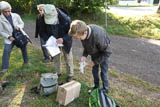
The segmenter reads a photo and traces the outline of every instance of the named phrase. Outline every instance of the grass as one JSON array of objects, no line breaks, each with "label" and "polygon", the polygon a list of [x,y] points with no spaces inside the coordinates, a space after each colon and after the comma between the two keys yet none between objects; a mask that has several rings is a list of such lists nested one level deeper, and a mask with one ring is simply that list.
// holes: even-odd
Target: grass
[{"label": "grass", "polygon": [[37,15],[35,14],[27,15],[29,14],[25,14],[21,16],[23,17],[22,18],[25,23],[35,23]]},{"label": "grass", "polygon": [[[43,59],[41,51],[31,46],[28,46],[28,52],[30,61],[29,65],[22,66],[22,62],[23,63],[21,54],[20,49],[14,47],[11,56],[10,63],[9,72],[4,75],[0,76],[0,81],[7,80],[11,82],[9,84],[4,91],[0,96],[0,105],[1,107],[12,106],[21,107],[19,106],[26,107],[62,107],[64,106],[58,104],[55,99],[56,99],[56,93],[53,94],[47,97],[38,95],[30,92],[30,89],[34,87],[39,85],[40,75],[43,73],[50,72],[54,72],[54,65],[52,64],[48,64],[46,65],[41,62],[42,58]],[[160,91],[159,92],[160,87],[155,86],[143,81],[139,79],[126,74],[123,74],[123,75],[118,72],[114,70],[110,69],[109,72],[109,80],[110,86],[109,95],[117,101],[123,107],[158,107],[160,103],[160,98],[159,100],[157,95]],[[75,71],[74,79],[75,79],[81,83],[81,88],[80,97],[74,100],[73,102],[66,106],[67,107],[88,107],[88,100],[89,96],[87,93],[88,89],[93,85],[93,80],[90,66],[85,68],[85,72],[86,73],[82,74],[79,72],[79,62],[78,58],[74,57]],[[66,75],[65,69],[64,62],[63,60],[62,69],[62,77],[59,78],[59,82],[65,82],[67,73]],[[0,51],[0,56],[3,56],[2,55],[3,47],[3,43],[1,37],[0,39]],[[1,61],[1,57],[0,58]]]},{"label": "grass", "polygon": [[152,39],[158,39],[159,41],[160,37],[160,23],[159,25],[160,20],[159,17],[160,15],[157,14],[145,16],[139,17],[126,17],[114,16],[113,14],[109,13],[108,16],[110,21],[108,21],[109,25],[108,24],[107,30],[110,34],[115,35],[121,35],[131,37],[142,37]]}]

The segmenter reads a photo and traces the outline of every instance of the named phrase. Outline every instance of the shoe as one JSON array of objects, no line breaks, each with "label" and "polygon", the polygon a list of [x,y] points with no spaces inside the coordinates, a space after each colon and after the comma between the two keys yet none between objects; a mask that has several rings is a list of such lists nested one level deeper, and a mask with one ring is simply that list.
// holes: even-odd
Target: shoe
[{"label": "shoe", "polygon": [[65,81],[69,82],[73,80],[72,77],[73,76],[67,76],[67,80]]},{"label": "shoe", "polygon": [[58,76],[59,77],[63,74],[59,73]]},{"label": "shoe", "polygon": [[2,88],[4,89],[9,83],[9,81],[3,81],[1,84]]},{"label": "shoe", "polygon": [[55,57],[51,57],[50,63],[51,62],[53,62],[54,58]]},{"label": "shoe", "polygon": [[97,88],[98,87],[94,87],[88,90],[88,94],[90,94],[93,90]]},{"label": "shoe", "polygon": [[49,59],[45,59],[41,62],[45,63],[49,63],[51,61]]},{"label": "shoe", "polygon": [[38,87],[34,87],[30,89],[31,93],[39,94],[39,91]]},{"label": "shoe", "polygon": [[23,63],[22,66],[25,66],[29,64],[30,63]]}]

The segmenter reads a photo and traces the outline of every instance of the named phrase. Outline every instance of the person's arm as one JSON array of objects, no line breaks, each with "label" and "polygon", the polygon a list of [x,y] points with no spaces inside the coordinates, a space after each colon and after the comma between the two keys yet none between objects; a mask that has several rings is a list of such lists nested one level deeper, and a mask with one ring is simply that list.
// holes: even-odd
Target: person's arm
[{"label": "person's arm", "polygon": [[10,39],[8,38],[13,36],[8,34],[9,33],[3,32],[5,31],[1,21],[0,22],[0,35],[5,38],[8,39]]},{"label": "person's arm", "polygon": [[[60,11],[62,10],[57,8],[58,16],[60,22],[60,26],[59,26],[62,31],[63,29],[63,33],[61,34],[63,34],[62,39],[63,37],[63,41],[69,41],[73,38],[69,35],[68,34],[68,30],[69,32],[70,25],[72,21],[70,17],[65,13],[62,11]],[[63,27],[62,28],[62,26],[63,26]]]},{"label": "person's arm", "polygon": [[63,40],[63,41],[67,42],[68,40],[68,42],[72,40],[72,37],[70,35],[66,34],[65,35],[64,34],[62,38]]}]

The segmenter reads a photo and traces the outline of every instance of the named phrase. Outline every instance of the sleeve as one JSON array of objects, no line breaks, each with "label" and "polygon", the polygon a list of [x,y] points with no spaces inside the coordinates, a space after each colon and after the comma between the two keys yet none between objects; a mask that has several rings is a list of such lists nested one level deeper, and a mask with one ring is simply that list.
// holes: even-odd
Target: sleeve
[{"label": "sleeve", "polygon": [[88,55],[88,54],[85,48],[83,51],[82,57],[83,56],[87,57]]},{"label": "sleeve", "polygon": [[86,49],[84,47],[82,39],[81,41],[82,45],[84,49],[83,52],[82,56],[83,56],[87,57],[88,55],[88,53]]},{"label": "sleeve", "polygon": [[24,23],[19,15],[17,13],[17,17],[18,25],[17,26],[22,29],[24,28]]},{"label": "sleeve", "polygon": [[3,23],[1,21],[0,19],[0,35],[5,38],[7,39],[11,36],[13,35],[7,35],[9,34],[3,31],[5,31],[3,25]]},{"label": "sleeve", "polygon": [[38,24],[38,18],[37,16],[36,23],[35,34],[35,38],[38,38],[39,27]]},{"label": "sleeve", "polygon": [[63,35],[63,40],[66,41],[70,41],[72,38],[70,35],[66,34]]}]

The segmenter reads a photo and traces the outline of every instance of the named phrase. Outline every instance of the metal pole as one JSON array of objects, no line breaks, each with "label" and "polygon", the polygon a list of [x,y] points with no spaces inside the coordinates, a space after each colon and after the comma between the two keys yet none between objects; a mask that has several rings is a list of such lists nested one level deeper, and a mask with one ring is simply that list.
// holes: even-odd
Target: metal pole
[{"label": "metal pole", "polygon": [[107,28],[107,0],[105,0],[105,24]]}]

